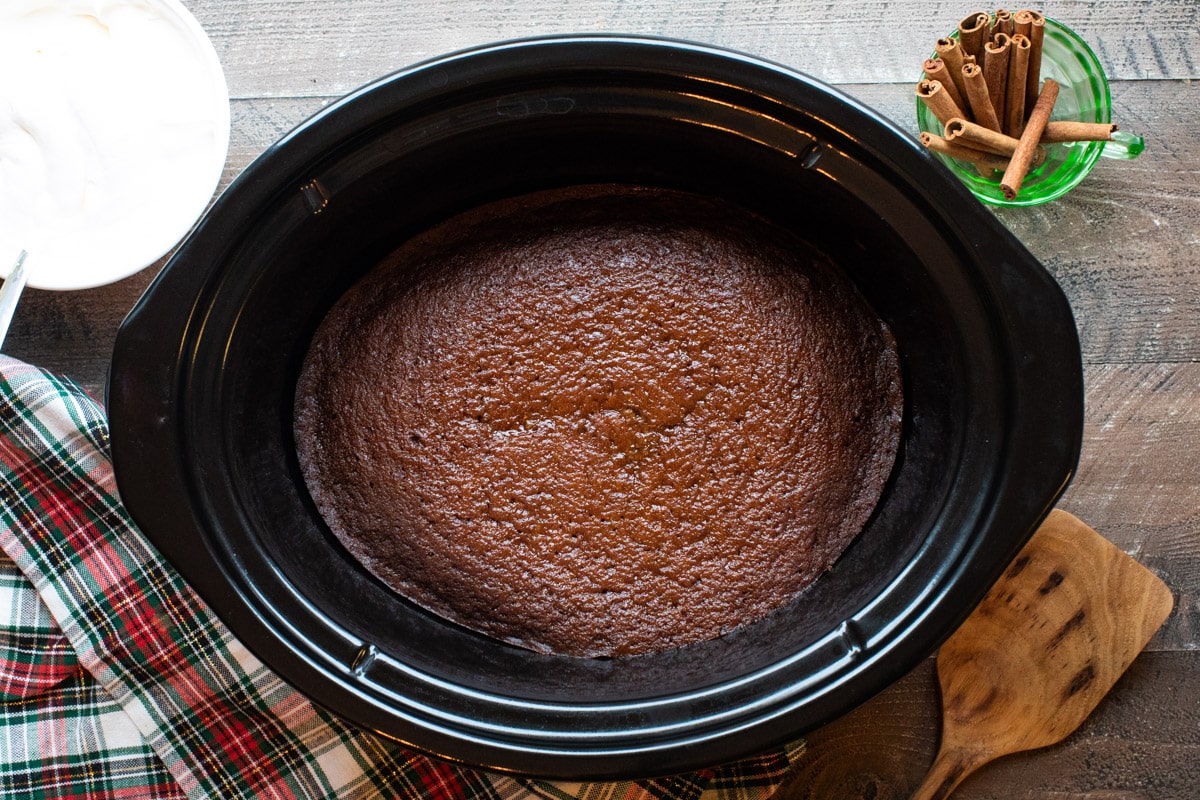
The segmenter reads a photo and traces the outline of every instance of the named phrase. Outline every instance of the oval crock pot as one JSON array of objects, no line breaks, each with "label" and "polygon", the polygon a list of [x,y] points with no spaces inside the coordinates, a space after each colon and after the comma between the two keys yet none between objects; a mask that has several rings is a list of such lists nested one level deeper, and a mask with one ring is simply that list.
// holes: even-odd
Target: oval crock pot
[{"label": "oval crock pot", "polygon": [[[714,764],[780,744],[847,711],[913,668],[961,622],[1033,531],[1067,484],[1077,461],[1083,424],[1080,350],[1069,305],[1046,271],[945,169],[908,137],[862,105],[806,76],[752,57],[691,43],[617,36],[572,36],[503,43],[441,58],[389,76],[329,106],[270,148],[231,185],[137,304],[119,331],[107,390],[119,493],[142,530],[256,655],[300,690],[346,719],[442,757],[497,769],[570,778],[649,777]],[[292,407],[295,380],[314,328],[341,292],[408,236],[473,205],[533,190],[592,181],[656,185],[725,197],[795,231],[833,256],[892,327],[901,352],[906,407],[900,457],[876,513],[833,570],[800,597],[759,622],[700,645],[631,658],[582,659],[536,654],[461,629],[399,598],[364,570],[329,534],[306,492],[293,450]]]}]

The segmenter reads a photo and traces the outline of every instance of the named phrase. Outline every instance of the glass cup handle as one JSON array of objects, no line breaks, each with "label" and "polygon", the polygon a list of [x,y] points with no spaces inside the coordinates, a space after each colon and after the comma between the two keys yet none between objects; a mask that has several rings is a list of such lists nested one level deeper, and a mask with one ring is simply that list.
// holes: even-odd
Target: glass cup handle
[{"label": "glass cup handle", "polygon": [[1101,156],[1106,158],[1123,159],[1127,160],[1135,158],[1145,150],[1145,139],[1140,135],[1118,130],[1112,134],[1112,140],[1105,143],[1101,151]]}]

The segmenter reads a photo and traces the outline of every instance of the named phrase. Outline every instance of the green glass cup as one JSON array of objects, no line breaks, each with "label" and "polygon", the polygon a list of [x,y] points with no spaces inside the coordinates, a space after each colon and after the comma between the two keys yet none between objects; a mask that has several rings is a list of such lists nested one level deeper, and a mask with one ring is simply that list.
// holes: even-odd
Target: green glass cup
[{"label": "green glass cup", "polygon": [[[983,176],[973,165],[941,154],[937,155],[968,187],[983,202],[1000,206],[1030,206],[1044,203],[1062,196],[1081,182],[1100,157],[1131,159],[1140,154],[1146,144],[1141,136],[1118,131],[1111,142],[1083,142],[1046,145],[1046,160],[1027,175],[1016,198],[1007,201],[1000,187],[1000,172]],[[1102,67],[1093,51],[1077,34],[1057,21],[1046,18],[1040,78],[1052,78],[1060,84],[1060,92],[1050,119],[1105,123],[1111,122],[1111,96],[1108,82]],[[920,131],[943,135],[943,126],[921,100],[917,98],[917,121]]]}]

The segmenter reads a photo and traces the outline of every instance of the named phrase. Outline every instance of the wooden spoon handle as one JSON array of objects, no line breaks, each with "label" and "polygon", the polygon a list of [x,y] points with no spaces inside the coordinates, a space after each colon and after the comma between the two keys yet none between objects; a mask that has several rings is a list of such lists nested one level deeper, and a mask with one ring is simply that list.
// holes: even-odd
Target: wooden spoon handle
[{"label": "wooden spoon handle", "polygon": [[945,800],[964,779],[987,759],[980,760],[960,750],[949,750],[943,749],[938,754],[924,780],[911,796],[910,800]]}]

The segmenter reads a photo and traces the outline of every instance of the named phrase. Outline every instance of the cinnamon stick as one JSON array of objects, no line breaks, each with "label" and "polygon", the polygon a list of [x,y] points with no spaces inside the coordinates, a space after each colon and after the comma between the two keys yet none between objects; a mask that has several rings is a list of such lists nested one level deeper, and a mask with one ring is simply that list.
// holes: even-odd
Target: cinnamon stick
[{"label": "cinnamon stick", "polygon": [[1007,167],[1009,159],[947,140],[943,137],[927,132],[922,132],[920,137],[922,142],[929,150],[946,155],[953,158],[971,163],[982,171],[1004,171]]},{"label": "cinnamon stick", "polygon": [[997,119],[1002,121],[1005,117],[1005,100],[1009,57],[1011,46],[1010,37],[1002,31],[994,36],[992,41],[985,43],[984,75],[989,94]]},{"label": "cinnamon stick", "polygon": [[978,123],[994,131],[1001,132],[1001,126],[990,98],[983,70],[978,65],[968,64],[963,67],[963,78],[967,89],[968,99],[973,116]]},{"label": "cinnamon stick", "polygon": [[917,95],[944,126],[951,120],[963,117],[962,109],[955,104],[950,98],[941,81],[932,80],[921,80],[917,86]]},{"label": "cinnamon stick", "polygon": [[927,80],[939,81],[948,95],[958,108],[963,109],[967,107],[966,99],[960,96],[954,82],[950,79],[946,63],[939,58],[929,58],[923,64],[923,69]]},{"label": "cinnamon stick", "polygon": [[1003,33],[1010,38],[1015,33],[1012,14],[1009,10],[1002,9],[997,9],[991,32],[993,37],[998,33]]},{"label": "cinnamon stick", "polygon": [[1036,101],[1040,88],[1040,70],[1045,29],[1045,16],[1037,11],[1029,11],[1032,17],[1030,39],[1031,45],[1026,84],[1025,105],[1027,112],[1032,108]]},{"label": "cinnamon stick", "polygon": [[1029,38],[1021,34],[1013,34],[1011,42],[1005,101],[1005,114],[1003,124],[1003,131],[1014,138],[1020,137],[1025,121],[1024,105],[1025,99],[1025,85],[1027,77],[1030,46]]},{"label": "cinnamon stick", "polygon": [[973,12],[964,18],[958,25],[959,39],[964,53],[975,56],[978,62],[983,61],[983,45],[990,33],[990,16],[983,12]]},{"label": "cinnamon stick", "polygon": [[949,77],[954,84],[960,98],[966,98],[965,86],[962,82],[961,72],[964,54],[961,46],[958,40],[953,38],[939,38],[935,44],[935,50],[939,57],[945,62]]},{"label": "cinnamon stick", "polygon": [[1011,156],[1016,150],[1019,140],[1002,133],[994,131],[976,123],[960,118],[949,120],[945,125],[945,138],[952,141],[1001,156]]},{"label": "cinnamon stick", "polygon": [[1006,199],[1011,201],[1017,197],[1022,183],[1032,163],[1059,92],[1059,85],[1054,79],[1046,79],[1040,92],[1029,119],[1019,140],[1018,146],[1001,181],[1001,189]]},{"label": "cinnamon stick", "polygon": [[1028,9],[1021,9],[1013,14],[1014,31],[1014,35],[1019,34],[1030,38],[1032,34],[1032,30],[1033,12]]},{"label": "cinnamon stick", "polygon": [[1110,141],[1113,133],[1119,129],[1116,124],[1102,123],[1092,123],[1073,121],[1051,121],[1046,124],[1040,139],[1042,144],[1087,141]]}]

